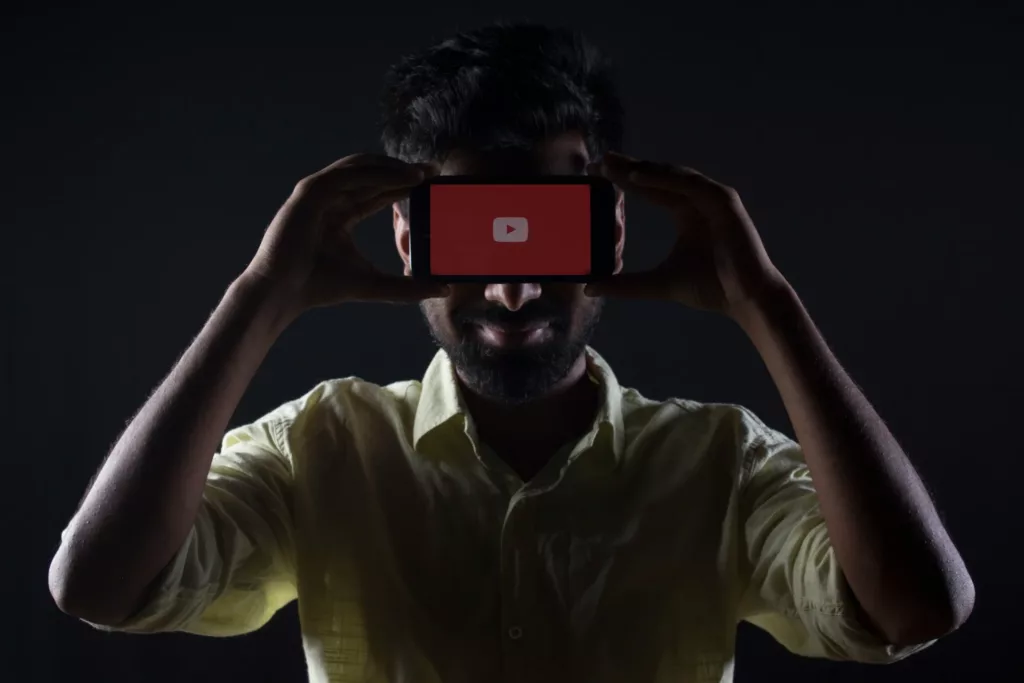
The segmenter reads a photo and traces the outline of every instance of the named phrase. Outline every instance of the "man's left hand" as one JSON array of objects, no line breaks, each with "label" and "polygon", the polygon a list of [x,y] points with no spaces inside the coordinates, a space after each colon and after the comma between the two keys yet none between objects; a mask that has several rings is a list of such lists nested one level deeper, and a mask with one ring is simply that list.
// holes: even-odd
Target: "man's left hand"
[{"label": "man's left hand", "polygon": [[671,300],[696,308],[735,316],[745,307],[756,303],[760,297],[785,286],[785,280],[769,259],[759,236],[736,191],[688,168],[635,159],[609,151],[601,160],[590,165],[587,172],[605,177],[627,193],[632,193],[665,207],[672,213],[677,231],[677,241],[665,260],[651,271],[619,274],[587,285],[585,291],[588,295]]}]

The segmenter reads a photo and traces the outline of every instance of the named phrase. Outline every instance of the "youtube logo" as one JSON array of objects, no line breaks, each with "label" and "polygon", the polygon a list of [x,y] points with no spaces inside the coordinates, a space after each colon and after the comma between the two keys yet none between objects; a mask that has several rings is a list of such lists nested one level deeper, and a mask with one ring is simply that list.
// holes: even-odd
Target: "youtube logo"
[{"label": "youtube logo", "polygon": [[496,242],[523,242],[527,241],[528,235],[528,220],[524,217],[499,217],[494,219],[493,224],[493,240]]},{"label": "youtube logo", "polygon": [[428,255],[431,273],[435,275],[480,277],[490,279],[506,275],[516,276],[582,274],[589,273],[591,257],[590,215],[591,201],[590,189],[587,185],[536,184],[457,184],[432,186],[430,190],[430,214]]}]

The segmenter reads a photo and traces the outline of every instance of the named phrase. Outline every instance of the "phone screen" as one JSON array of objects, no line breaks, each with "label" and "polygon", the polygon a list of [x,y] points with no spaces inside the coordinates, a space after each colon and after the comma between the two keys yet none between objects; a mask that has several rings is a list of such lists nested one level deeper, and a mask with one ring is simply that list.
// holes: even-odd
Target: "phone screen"
[{"label": "phone screen", "polygon": [[591,195],[592,187],[587,184],[436,184],[429,187],[429,270],[433,276],[476,276],[482,274],[493,276],[586,276],[592,273]]}]

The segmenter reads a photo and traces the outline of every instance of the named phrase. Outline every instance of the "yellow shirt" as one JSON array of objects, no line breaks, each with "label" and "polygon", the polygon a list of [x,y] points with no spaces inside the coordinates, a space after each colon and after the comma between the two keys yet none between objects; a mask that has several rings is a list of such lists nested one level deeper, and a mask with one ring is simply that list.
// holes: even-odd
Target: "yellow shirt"
[{"label": "yellow shirt", "polygon": [[200,514],[186,543],[164,572],[145,608],[111,630],[134,632],[181,631],[218,637],[250,632],[264,625],[278,609],[296,598],[311,682],[464,683],[621,682],[728,682],[733,678],[735,631],[741,618],[763,628],[789,650],[802,655],[874,662],[892,662],[926,646],[899,648],[884,644],[856,621],[799,446],[740,406],[679,400],[654,401],[620,385],[604,359],[587,348],[589,375],[602,388],[603,402],[591,431],[577,442],[568,444],[527,483],[478,439],[447,356],[439,351],[421,380],[378,386],[354,377],[328,381],[252,423],[229,431],[213,461]]}]

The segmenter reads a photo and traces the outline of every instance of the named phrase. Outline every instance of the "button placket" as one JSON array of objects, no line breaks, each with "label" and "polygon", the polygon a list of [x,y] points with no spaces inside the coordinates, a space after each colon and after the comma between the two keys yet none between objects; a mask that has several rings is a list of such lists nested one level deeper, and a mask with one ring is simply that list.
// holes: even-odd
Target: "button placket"
[{"label": "button placket", "polygon": [[[525,616],[522,610],[527,599],[528,587],[524,583],[524,569],[522,562],[526,559],[520,549],[521,540],[518,531],[522,529],[523,515],[527,514],[523,506],[528,503],[521,494],[516,494],[511,499],[502,533],[502,619],[506,643],[521,643],[524,636],[524,628],[521,620]],[[508,653],[513,660],[521,655],[522,651],[517,647]]]}]

